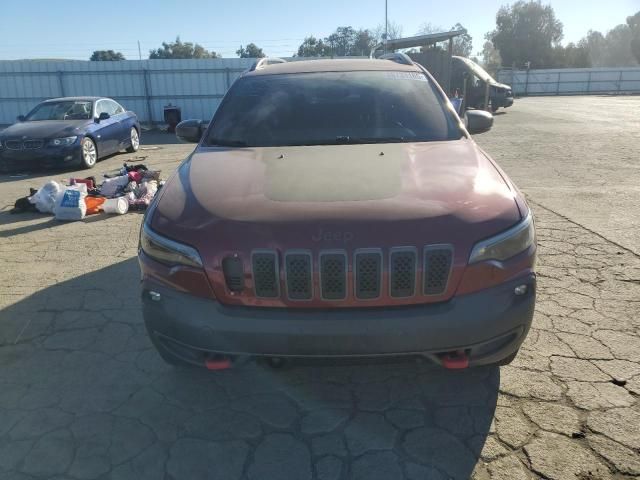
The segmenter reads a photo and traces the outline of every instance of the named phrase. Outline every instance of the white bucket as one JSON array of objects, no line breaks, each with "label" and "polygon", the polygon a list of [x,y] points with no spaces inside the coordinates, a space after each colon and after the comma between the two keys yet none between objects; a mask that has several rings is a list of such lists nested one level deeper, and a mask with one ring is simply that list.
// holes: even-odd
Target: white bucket
[{"label": "white bucket", "polygon": [[116,198],[108,199],[102,204],[101,208],[105,213],[120,214],[127,214],[129,205],[127,200],[123,197],[118,197]]}]

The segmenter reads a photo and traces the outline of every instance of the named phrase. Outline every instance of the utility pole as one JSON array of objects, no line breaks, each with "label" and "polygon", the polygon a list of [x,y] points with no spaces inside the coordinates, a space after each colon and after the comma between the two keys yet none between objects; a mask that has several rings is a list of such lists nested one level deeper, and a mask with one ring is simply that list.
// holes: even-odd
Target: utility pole
[{"label": "utility pole", "polygon": [[139,56],[139,60],[142,60],[141,51],[140,41],[138,40],[137,42],[138,46]]},{"label": "utility pole", "polygon": [[384,48],[384,52],[387,53],[387,49],[386,47],[388,39],[388,0],[385,0],[385,27]]}]

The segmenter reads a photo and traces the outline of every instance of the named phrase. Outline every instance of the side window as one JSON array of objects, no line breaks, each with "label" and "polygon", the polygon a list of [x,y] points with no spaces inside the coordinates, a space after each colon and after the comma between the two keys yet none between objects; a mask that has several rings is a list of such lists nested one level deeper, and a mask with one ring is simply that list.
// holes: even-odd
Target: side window
[{"label": "side window", "polygon": [[101,113],[106,112],[110,114],[109,109],[108,111],[107,106],[106,102],[107,101],[101,100],[96,103],[95,114],[96,118],[99,117]]},{"label": "side window", "polygon": [[106,102],[109,106],[108,105],[109,110],[108,111],[110,115],[117,115],[123,113],[124,111],[123,107],[116,102],[111,100],[107,100]]},{"label": "side window", "polygon": [[116,103],[116,114],[120,114],[125,112],[125,110],[120,104]]}]

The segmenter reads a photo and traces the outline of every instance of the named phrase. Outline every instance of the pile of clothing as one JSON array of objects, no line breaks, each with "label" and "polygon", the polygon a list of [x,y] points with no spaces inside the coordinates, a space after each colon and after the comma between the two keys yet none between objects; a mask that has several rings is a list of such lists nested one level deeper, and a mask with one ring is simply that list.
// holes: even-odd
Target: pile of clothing
[{"label": "pile of clothing", "polygon": [[130,211],[141,211],[147,208],[164,182],[160,180],[160,171],[148,169],[144,164],[129,165],[125,163],[121,169],[104,174],[104,180],[98,185],[95,177],[79,178],[70,178],[67,186],[62,186],[54,181],[50,181],[38,190],[30,189],[30,195],[17,200],[11,213],[17,213],[31,211],[45,213],[53,213],[58,220],[79,220],[88,215],[103,212],[107,213],[124,214]]}]

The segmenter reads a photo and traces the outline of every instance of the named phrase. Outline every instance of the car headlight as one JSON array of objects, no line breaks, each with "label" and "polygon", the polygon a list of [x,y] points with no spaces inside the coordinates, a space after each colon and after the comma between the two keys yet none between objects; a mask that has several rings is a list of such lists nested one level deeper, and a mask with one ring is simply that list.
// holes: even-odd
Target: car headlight
[{"label": "car headlight", "polygon": [[493,260],[504,261],[524,251],[535,243],[535,233],[534,222],[530,211],[526,218],[515,226],[500,234],[475,244],[472,250],[469,260],[469,264],[487,260]]},{"label": "car headlight", "polygon": [[159,262],[171,266],[180,265],[194,267],[202,267],[203,263],[197,250],[192,247],[174,241],[153,232],[145,222],[142,227],[140,235],[140,247],[143,252],[150,257]]},{"label": "car headlight", "polygon": [[60,138],[52,139],[50,143],[54,146],[68,146],[74,144],[78,137],[76,136],[71,136],[69,137]]}]

